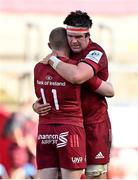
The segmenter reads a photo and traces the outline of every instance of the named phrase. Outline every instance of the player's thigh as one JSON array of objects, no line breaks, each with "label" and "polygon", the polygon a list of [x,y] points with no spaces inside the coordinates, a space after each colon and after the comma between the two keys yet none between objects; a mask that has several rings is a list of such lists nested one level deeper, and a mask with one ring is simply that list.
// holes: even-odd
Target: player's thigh
[{"label": "player's thigh", "polygon": [[58,168],[46,168],[44,169],[38,170],[37,177],[41,179],[57,179],[58,177]]},{"label": "player's thigh", "polygon": [[105,121],[95,124],[90,124],[85,127],[86,133],[86,140],[87,158],[88,162],[87,160],[88,165],[95,164],[105,164],[109,162],[110,157],[111,139],[111,130],[110,121],[107,119],[105,119]]},{"label": "player's thigh", "polygon": [[62,168],[61,167],[62,179],[80,179],[81,176],[83,172],[82,168],[81,170],[73,170]]},{"label": "player's thigh", "polygon": [[[60,133],[60,138],[58,142],[58,147],[60,166],[62,168],[75,170],[78,169],[84,169],[86,166],[86,145],[85,140],[86,142],[85,136],[85,132],[84,128],[70,125],[66,125],[62,127],[62,133]],[[65,135],[66,133],[66,137]]]},{"label": "player's thigh", "polygon": [[55,127],[54,127],[50,125],[39,125],[38,135],[37,140],[37,151],[36,153],[37,167],[39,170],[42,169],[46,168],[57,167],[59,166],[58,161],[58,154],[56,146],[56,144],[54,144],[56,135],[55,136],[54,130],[55,132]]}]

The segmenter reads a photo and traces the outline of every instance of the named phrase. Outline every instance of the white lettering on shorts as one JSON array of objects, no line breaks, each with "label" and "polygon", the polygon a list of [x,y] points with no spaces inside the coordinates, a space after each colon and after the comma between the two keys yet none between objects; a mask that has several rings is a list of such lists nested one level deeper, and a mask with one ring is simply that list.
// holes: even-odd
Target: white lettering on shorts
[{"label": "white lettering on shorts", "polygon": [[39,134],[38,136],[38,140],[41,140],[41,144],[57,144],[58,139],[58,135],[56,134]]},{"label": "white lettering on shorts", "polygon": [[64,132],[58,135],[59,134],[39,134],[38,136],[38,140],[41,140],[41,144],[56,144],[57,148],[63,147],[67,145],[67,137],[69,132]]},{"label": "white lettering on shorts", "polygon": [[98,64],[103,54],[103,53],[97,50],[93,50],[89,52],[85,58],[89,59],[93,61]]},{"label": "white lettering on shorts", "polygon": [[71,159],[74,164],[82,163],[83,162],[83,158],[81,157],[72,157]]}]

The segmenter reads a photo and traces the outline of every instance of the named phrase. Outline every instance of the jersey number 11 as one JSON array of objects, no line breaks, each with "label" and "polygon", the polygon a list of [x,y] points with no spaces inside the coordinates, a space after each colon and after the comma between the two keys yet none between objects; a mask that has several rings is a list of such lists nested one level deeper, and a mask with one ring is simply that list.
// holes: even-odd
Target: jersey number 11
[{"label": "jersey number 11", "polygon": [[[57,110],[59,110],[59,106],[58,102],[57,93],[56,89],[52,89],[53,98],[56,111]],[[43,102],[45,105],[47,103],[46,98],[44,91],[44,90],[42,87],[40,90]]]}]

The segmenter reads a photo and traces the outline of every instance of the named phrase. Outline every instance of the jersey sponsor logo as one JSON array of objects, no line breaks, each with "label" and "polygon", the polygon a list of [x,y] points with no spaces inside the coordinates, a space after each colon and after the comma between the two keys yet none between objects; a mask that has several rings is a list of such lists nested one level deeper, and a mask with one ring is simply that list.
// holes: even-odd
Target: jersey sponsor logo
[{"label": "jersey sponsor logo", "polygon": [[38,136],[38,140],[51,139],[55,139],[53,140],[58,139],[58,135],[56,134],[39,134]]},{"label": "jersey sponsor logo", "polygon": [[[66,86],[66,82],[62,82],[52,81],[48,80],[48,81],[37,80],[36,82],[38,85],[42,85],[55,86]],[[49,78],[50,78],[50,77],[49,76]]]},{"label": "jersey sponsor logo", "polygon": [[39,134],[38,136],[38,140],[41,140],[41,144],[57,144],[58,140],[58,135],[56,134]]},{"label": "jersey sponsor logo", "polygon": [[63,132],[65,133],[61,133],[59,136],[59,141],[62,141],[58,143],[57,144],[57,148],[63,147],[67,145],[67,140],[66,135],[67,137],[69,132]]},{"label": "jersey sponsor logo", "polygon": [[67,142],[67,137],[69,132],[64,132],[58,135],[59,134],[39,134],[38,136],[38,140],[42,141],[41,142],[41,144],[56,144],[57,149],[58,148],[66,146],[68,141]]},{"label": "jersey sponsor logo", "polygon": [[98,64],[103,54],[103,53],[97,50],[92,50],[94,51],[90,51],[85,58],[89,59],[93,61]]},{"label": "jersey sponsor logo", "polygon": [[95,159],[104,159],[104,154],[103,156],[102,152],[99,152],[95,157]]},{"label": "jersey sponsor logo", "polygon": [[75,164],[82,163],[83,161],[83,157],[71,157],[72,162]]}]

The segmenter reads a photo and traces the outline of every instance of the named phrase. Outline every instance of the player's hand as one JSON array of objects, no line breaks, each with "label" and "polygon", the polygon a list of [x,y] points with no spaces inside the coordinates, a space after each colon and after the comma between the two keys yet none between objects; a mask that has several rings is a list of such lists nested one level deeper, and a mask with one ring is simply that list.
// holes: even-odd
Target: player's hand
[{"label": "player's hand", "polygon": [[39,98],[32,106],[33,110],[41,116],[44,116],[48,114],[51,109],[51,107],[49,103],[45,104],[41,104],[40,102],[41,98]]}]

